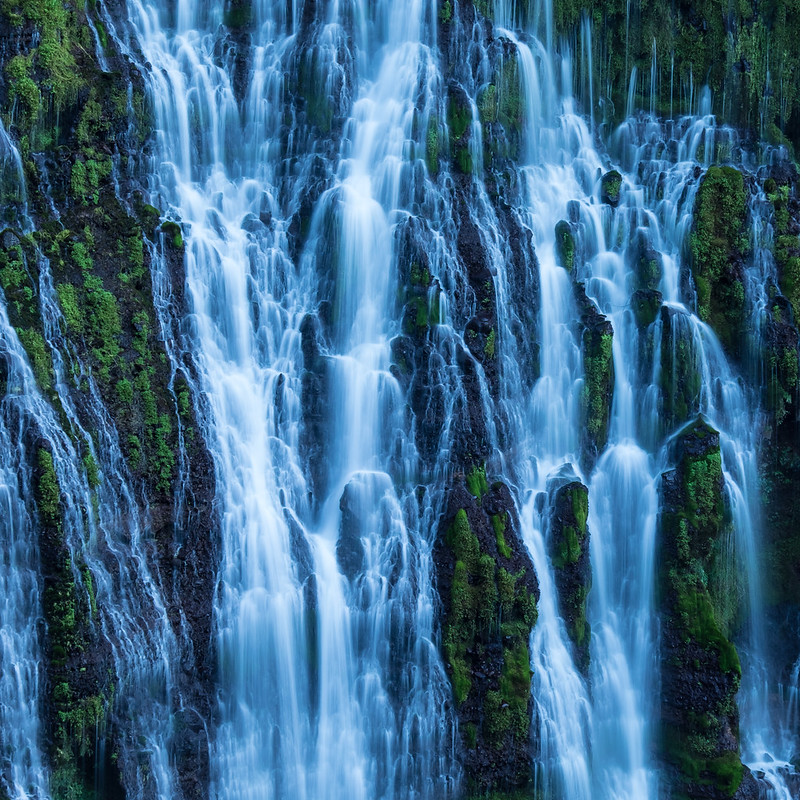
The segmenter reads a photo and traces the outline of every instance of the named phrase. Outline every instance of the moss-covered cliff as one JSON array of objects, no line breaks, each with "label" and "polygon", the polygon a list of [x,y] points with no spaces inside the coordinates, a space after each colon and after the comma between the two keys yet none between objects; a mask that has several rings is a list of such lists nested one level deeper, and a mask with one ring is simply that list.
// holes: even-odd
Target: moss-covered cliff
[{"label": "moss-covered cliff", "polygon": [[[800,143],[800,46],[794,33],[800,24],[800,5],[794,0],[771,0],[765,3],[741,2],[733,5],[716,0],[671,3],[659,1],[642,3],[567,1],[554,3],[555,26],[559,34],[577,38],[584,13],[592,23],[596,97],[602,105],[602,114],[608,121],[619,121],[626,111],[631,72],[636,67],[637,79],[634,95],[637,108],[652,108],[664,118],[687,112],[690,98],[697,102],[701,87],[707,84],[713,92],[712,110],[730,123],[771,141]],[[651,97],[650,85],[657,87],[655,97]]]},{"label": "moss-covered cliff", "polygon": [[[116,51],[93,4],[44,0],[4,0],[0,6],[0,114],[24,161],[28,220],[22,214],[20,187],[0,186],[0,205],[16,208],[11,226],[0,232],[0,279],[10,319],[29,357],[41,391],[53,403],[82,457],[86,484],[94,491],[104,479],[116,479],[108,469],[111,455],[100,449],[96,426],[111,424],[122,451],[141,514],[157,547],[153,571],[162,577],[164,596],[182,610],[173,618],[177,633],[186,621],[195,652],[194,675],[185,678],[183,700],[207,711],[213,666],[210,624],[214,555],[212,503],[214,488],[209,456],[197,429],[187,381],[166,356],[151,278],[151,260],[159,251],[181,287],[182,243],[173,226],[163,232],[159,211],[146,204],[137,183],[138,157],[153,131],[143,83],[133,64]],[[47,647],[45,708],[53,796],[58,799],[118,793],[114,663],[97,619],[105,612],[95,604],[92,574],[86,565],[72,563],[61,532],[61,493],[50,453],[45,442],[40,448],[36,469]],[[189,714],[181,726],[184,750],[196,753],[181,767],[186,797],[201,795],[205,784],[204,727]],[[186,502],[175,512],[179,486]],[[98,399],[108,416],[107,422],[98,417]],[[110,530],[109,539],[126,535],[124,530]]]},{"label": "moss-covered cliff", "polygon": [[737,693],[742,672],[737,652],[730,640],[730,620],[725,612],[725,599],[715,589],[715,570],[725,569],[723,550],[729,513],[725,509],[719,435],[700,417],[680,433],[676,443],[676,468],[662,476],[662,507],[660,535],[658,588],[662,630],[661,656],[662,660],[661,752],[672,773],[672,797],[732,798],[742,782],[744,771],[739,757]]}]

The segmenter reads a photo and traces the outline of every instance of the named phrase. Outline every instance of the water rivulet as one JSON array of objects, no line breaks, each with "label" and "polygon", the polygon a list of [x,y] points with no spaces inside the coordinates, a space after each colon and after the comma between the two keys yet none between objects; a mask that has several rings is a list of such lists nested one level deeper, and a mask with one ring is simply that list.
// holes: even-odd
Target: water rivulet
[{"label": "water rivulet", "polygon": [[1,4],[0,165],[0,477],[3,602],[0,606],[0,793],[12,798],[425,799],[466,797],[635,800],[797,797],[800,541],[793,524],[800,479],[800,440],[797,436],[800,186],[792,154],[795,53],[763,69],[753,42],[789,20],[791,10],[743,21],[729,52],[731,77],[699,79],[717,19],[653,20],[654,10],[549,3],[392,0],[121,0],[83,4],[6,0]]}]

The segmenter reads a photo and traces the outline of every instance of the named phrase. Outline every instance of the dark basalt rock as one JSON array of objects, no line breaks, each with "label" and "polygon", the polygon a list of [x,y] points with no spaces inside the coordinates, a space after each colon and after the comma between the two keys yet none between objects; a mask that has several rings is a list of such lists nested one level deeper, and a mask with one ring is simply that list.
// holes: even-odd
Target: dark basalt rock
[{"label": "dark basalt rock", "polygon": [[300,446],[307,465],[311,490],[317,503],[326,496],[328,478],[324,448],[327,441],[330,422],[328,402],[329,388],[329,379],[326,359],[322,353],[322,323],[318,317],[308,313],[300,324],[301,344],[305,367],[301,379],[302,424],[300,436]]},{"label": "dark basalt rock", "polygon": [[618,170],[611,170],[603,175],[601,179],[601,201],[613,208],[617,207],[619,203],[622,186],[622,176]]},{"label": "dark basalt rock", "polygon": [[641,329],[647,327],[653,323],[657,317],[663,301],[662,295],[659,291],[651,290],[636,290],[631,297],[631,305],[636,321],[637,326]]},{"label": "dark basalt rock", "polygon": [[629,258],[629,267],[634,271],[634,285],[638,291],[653,292],[658,290],[663,270],[662,256],[653,246],[650,233],[646,228],[639,228],[635,233],[631,244],[628,250]]},{"label": "dark basalt rock", "polygon": [[584,284],[576,282],[573,287],[580,314],[581,338],[583,352],[585,377],[582,398],[584,406],[584,442],[583,453],[586,464],[591,466],[607,444],[610,424],[614,389],[613,328],[610,322],[598,309],[594,302],[586,296]]},{"label": "dark basalt rock", "polygon": [[336,548],[337,559],[343,573],[352,581],[363,571],[365,552],[361,538],[364,510],[358,487],[351,481],[345,488],[340,500],[339,506],[341,513],[340,530]]},{"label": "dark basalt rock", "polygon": [[661,394],[662,410],[661,419],[665,433],[669,433],[686,422],[698,411],[701,386],[701,378],[694,344],[688,319],[682,310],[662,306],[660,311],[661,325]]},{"label": "dark basalt rock", "polygon": [[438,592],[444,613],[443,656],[452,681],[468,784],[474,795],[525,789],[532,780],[529,732],[532,710],[528,640],[537,615],[538,586],[531,563],[519,535],[516,513],[508,488],[502,482],[488,486],[483,467],[475,467],[452,487],[434,548]]},{"label": "dark basalt rock", "polygon": [[587,599],[591,584],[591,569],[589,549],[589,533],[587,525],[588,509],[588,488],[578,481],[573,481],[556,489],[552,501],[552,513],[548,542],[551,560],[554,570],[560,610],[575,651],[575,662],[584,673],[588,670],[589,660],[590,626],[587,620]]},{"label": "dark basalt rock", "polygon": [[700,417],[680,433],[674,444],[676,468],[662,475],[658,591],[662,613],[661,622],[662,681],[660,750],[674,794],[716,800],[735,797],[746,773],[739,757],[738,711],[735,700],[741,676],[738,654],[725,633],[730,623],[725,599],[714,592],[716,557],[726,527],[719,435]]}]

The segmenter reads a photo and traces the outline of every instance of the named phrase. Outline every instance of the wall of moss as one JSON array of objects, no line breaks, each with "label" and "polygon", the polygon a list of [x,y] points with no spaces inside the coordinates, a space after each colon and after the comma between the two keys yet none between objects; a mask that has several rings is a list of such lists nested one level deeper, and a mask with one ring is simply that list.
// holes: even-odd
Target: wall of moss
[{"label": "wall of moss", "polygon": [[693,88],[695,99],[701,86],[707,83],[713,92],[713,110],[723,119],[773,141],[800,144],[800,43],[794,33],[800,25],[800,3],[796,0],[769,0],[763,3],[704,0],[697,2],[669,2],[658,0],[632,4],[621,0],[564,0],[553,5],[557,33],[576,42],[583,13],[592,21],[596,95],[604,100],[608,120],[619,121],[625,113],[631,69],[636,66],[638,77],[636,96],[638,108],[650,109],[650,72],[655,44],[657,93],[652,102],[657,112],[667,117],[686,112],[687,102]]},{"label": "wall of moss", "polygon": [[660,521],[659,564],[657,591],[661,614],[662,691],[659,747],[669,775],[672,797],[733,798],[746,772],[739,758],[737,693],[741,676],[738,654],[730,639],[733,612],[721,584],[715,577],[722,566],[721,550],[728,523],[724,501],[719,435],[700,417],[680,432],[675,445],[676,469],[662,475],[662,511]]},{"label": "wall of moss", "polygon": [[469,793],[486,797],[486,793],[516,791],[529,785],[531,778],[530,730],[532,709],[529,637],[537,618],[537,583],[517,530],[517,523],[510,495],[504,484],[489,484],[483,466],[475,466],[451,492],[448,512],[443,521],[435,551],[439,591],[444,610],[442,633],[443,657],[453,685],[453,699],[459,723]]},{"label": "wall of moss", "polygon": [[[213,556],[213,469],[197,428],[187,380],[174,374],[159,334],[150,273],[151,253],[162,248],[169,268],[180,274],[184,243],[174,222],[162,230],[161,213],[145,203],[136,183],[137,160],[153,128],[142,80],[132,65],[117,53],[91,3],[55,0],[0,0],[0,114],[23,159],[32,232],[11,228],[0,231],[0,280],[11,322],[27,352],[39,387],[55,408],[82,459],[87,483],[93,489],[102,481],[105,454],[98,452],[98,463],[61,407],[60,394],[68,393],[82,425],[96,441],[89,375],[114,423],[143,515],[148,510],[160,559],[170,566],[165,572],[165,599],[178,594],[196,641],[198,675],[188,678],[186,691],[203,692],[188,685],[210,679],[209,651]],[[52,767],[51,787],[55,800],[91,797],[103,780],[115,783],[113,716],[114,679],[108,644],[98,637],[92,576],[84,565],[72,563],[61,532],[60,491],[48,450],[40,447],[35,463],[44,579],[44,613],[47,626],[45,708],[47,745]],[[54,331],[45,322],[44,269],[52,276],[53,299],[63,318]],[[193,498],[184,519],[172,519],[177,485],[188,486]],[[184,568],[174,568],[178,527],[190,553]],[[19,187],[0,186],[0,205],[19,203]],[[90,22],[94,25],[111,72],[101,70]],[[57,387],[53,356],[56,351],[65,367],[64,385]],[[179,307],[182,299],[179,288],[174,300]],[[193,779],[202,779],[202,763]],[[194,597],[184,602],[188,586]],[[198,583],[197,568],[206,578]]]},{"label": "wall of moss", "polygon": [[700,184],[695,203],[693,227],[690,237],[691,267],[696,290],[698,315],[713,327],[725,349],[736,359],[741,357],[744,333],[743,329],[745,296],[743,281],[743,260],[749,249],[748,235],[745,226],[747,215],[747,200],[743,173],[730,166],[712,166],[706,172]]}]

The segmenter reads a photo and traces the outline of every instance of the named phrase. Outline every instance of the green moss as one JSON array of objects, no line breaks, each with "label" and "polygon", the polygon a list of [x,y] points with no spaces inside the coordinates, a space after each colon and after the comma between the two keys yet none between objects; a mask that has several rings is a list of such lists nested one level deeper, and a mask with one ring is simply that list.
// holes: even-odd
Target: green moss
[{"label": "green moss", "polygon": [[433,176],[437,175],[439,171],[440,141],[439,126],[438,120],[435,116],[431,116],[428,122],[428,126],[426,134],[426,162],[429,174]]},{"label": "green moss", "polygon": [[528,713],[531,674],[527,642],[520,641],[513,647],[503,647],[503,663],[499,685],[499,690],[489,690],[486,695],[484,706],[484,728],[486,737],[491,746],[497,749],[501,746],[507,733],[511,733],[515,738],[524,739],[528,736],[530,721]]},{"label": "green moss", "polygon": [[607,442],[614,382],[613,343],[613,334],[610,327],[602,332],[586,331],[583,338],[584,346],[584,364],[585,378],[583,392],[584,406],[586,410],[586,430],[590,441],[598,451],[602,450]]},{"label": "green moss", "polygon": [[767,197],[773,205],[775,239],[773,248],[781,292],[791,303],[795,320],[800,319],[800,252],[800,237],[789,233],[790,214],[789,209],[789,185],[777,186],[773,180]]},{"label": "green moss", "polygon": [[497,122],[499,113],[498,102],[498,94],[496,85],[492,83],[484,87],[479,94],[477,103],[479,115],[482,123],[484,124]]},{"label": "green moss", "polygon": [[631,305],[636,321],[638,328],[645,328],[652,324],[657,317],[662,304],[662,295],[656,291],[636,291],[631,298]]},{"label": "green moss", "polygon": [[161,230],[168,238],[175,249],[181,249],[183,246],[182,230],[178,223],[169,220],[162,223]]},{"label": "green moss", "polygon": [[62,764],[54,768],[50,777],[50,794],[54,800],[95,800],[94,792],[88,789],[78,771],[73,761],[67,764]]},{"label": "green moss", "polygon": [[334,109],[332,100],[329,96],[327,86],[327,62],[322,58],[317,48],[308,49],[299,60],[297,71],[298,93],[304,99],[307,118],[310,124],[316,127],[324,134],[329,134],[333,126]]},{"label": "green moss", "polygon": [[622,184],[622,175],[616,170],[611,170],[603,175],[601,181],[601,198],[603,202],[613,206],[617,205],[619,201]]},{"label": "green moss", "polygon": [[582,554],[582,550],[576,530],[573,526],[566,525],[562,527],[561,535],[558,542],[556,553],[553,558],[553,566],[558,569],[562,569],[569,564],[576,564]]},{"label": "green moss", "polygon": [[452,19],[453,12],[452,7],[450,0],[445,0],[441,4],[439,10],[439,17],[440,21],[446,24],[450,23]]},{"label": "green moss", "polygon": [[723,503],[721,491],[722,477],[721,456],[719,450],[714,450],[699,458],[686,457],[683,472],[687,503],[686,513],[688,522],[698,533],[710,537],[717,535],[722,525]]},{"label": "green moss", "polygon": [[253,9],[249,2],[240,2],[233,2],[225,11],[224,20],[224,24],[231,30],[238,31],[248,29],[252,26],[254,19]]},{"label": "green moss", "polygon": [[571,493],[572,497],[572,508],[578,530],[582,537],[585,537],[588,514],[588,491],[584,486],[573,488]]},{"label": "green moss", "polygon": [[54,466],[53,458],[50,452],[41,447],[37,453],[38,475],[36,490],[36,500],[40,518],[44,526],[49,527],[60,528],[61,524],[60,495],[60,488]]},{"label": "green moss", "polygon": [[[698,785],[714,785],[729,798],[738,787],[742,775],[738,752],[728,744],[730,726],[736,724],[735,696],[742,675],[737,650],[725,634],[734,613],[736,589],[718,574],[717,560],[721,539],[726,530],[719,439],[718,433],[700,418],[679,434],[677,445],[680,456],[677,473],[665,478],[665,485],[670,487],[661,521],[661,570],[659,574],[659,590],[664,608],[662,623],[666,628],[667,655],[664,668],[684,682],[697,682],[696,700],[689,709],[682,706],[670,716],[670,726],[664,729],[662,745],[666,760],[679,768],[681,786],[692,796]],[[713,683],[713,692],[703,688]]]},{"label": "green moss", "polygon": [[448,123],[451,139],[454,141],[461,139],[467,132],[472,122],[470,108],[451,95],[448,104]]},{"label": "green moss", "polygon": [[120,338],[122,332],[118,304],[113,294],[105,289],[100,278],[93,275],[85,276],[84,284],[86,292],[86,328],[91,340],[93,356],[99,365],[101,378],[106,382],[109,378],[110,370],[116,363],[121,353]]},{"label": "green moss", "polygon": [[741,666],[735,646],[723,635],[717,620],[708,590],[697,580],[692,577],[686,577],[676,570],[671,575],[672,584],[676,591],[676,609],[685,632],[697,642],[716,651],[719,655],[720,669],[724,672],[732,672],[739,678],[741,674]]},{"label": "green moss", "polygon": [[179,413],[182,419],[187,420],[191,420],[191,401],[188,387],[183,386],[177,391],[176,395]]},{"label": "green moss", "polygon": [[667,759],[678,767],[681,772],[691,780],[703,786],[714,786],[727,797],[732,797],[740,785],[744,775],[744,769],[737,752],[729,751],[721,756],[715,757],[704,754],[705,747],[692,746],[692,743],[681,730],[665,724],[662,728],[662,743]]},{"label": "green moss", "polygon": [[464,742],[469,749],[473,749],[476,747],[477,739],[477,727],[472,723],[467,723],[464,727]]},{"label": "green moss", "polygon": [[54,376],[51,356],[43,337],[36,329],[18,329],[17,331],[20,341],[28,356],[36,380],[42,390],[48,393],[52,391],[55,378]]},{"label": "green moss", "polygon": [[0,249],[0,285],[6,298],[12,323],[27,323],[38,319],[38,309],[35,302],[35,286],[28,270],[26,258],[21,244],[16,244],[4,250]]},{"label": "green moss", "polygon": [[41,103],[41,91],[31,76],[31,58],[20,55],[12,57],[6,66],[6,74],[9,80],[9,99],[18,101],[20,107],[21,123],[24,128],[29,128],[39,118]]},{"label": "green moss", "polygon": [[522,88],[522,78],[516,54],[505,59],[497,81],[498,92],[497,120],[501,124],[508,134],[520,134],[524,124],[526,108]]},{"label": "green moss", "polygon": [[87,450],[82,459],[86,473],[88,483],[91,488],[96,488],[100,483],[98,466],[92,455],[91,451]]},{"label": "green moss", "polygon": [[489,489],[486,477],[485,468],[484,464],[473,467],[466,477],[466,485],[469,492],[476,498],[480,499],[487,494]]},{"label": "green moss", "polygon": [[503,618],[511,618],[513,613],[516,596],[516,590],[517,576],[513,575],[501,567],[498,571],[497,575],[498,597],[500,604],[501,613]]},{"label": "green moss", "polygon": [[460,508],[455,517],[453,524],[447,534],[447,542],[454,554],[456,559],[463,564],[467,571],[476,572],[480,549],[478,540],[471,528],[465,510]]},{"label": "green moss", "polygon": [[94,619],[96,619],[98,615],[98,610],[95,593],[94,584],[91,573],[88,567],[84,566],[82,570],[83,583],[88,595],[91,614]]},{"label": "green moss", "polygon": [[496,333],[493,327],[488,335],[486,341],[484,348],[484,356],[490,360],[495,358],[496,337]]},{"label": "green moss", "polygon": [[117,381],[116,388],[117,396],[120,403],[126,406],[130,406],[133,401],[133,387],[130,381],[127,378]]},{"label": "green moss", "polygon": [[697,292],[698,315],[713,327],[725,347],[735,353],[739,345],[744,305],[744,290],[740,279],[730,266],[742,258],[748,246],[744,228],[746,213],[746,195],[742,173],[731,167],[710,167],[703,179],[697,194],[693,228],[690,238],[692,272]]},{"label": "green moss", "polygon": [[63,284],[58,284],[56,288],[60,306],[69,332],[77,336],[82,336],[85,330],[85,321],[83,311],[80,304],[76,287],[68,283]]},{"label": "green moss", "polygon": [[495,533],[498,551],[504,558],[510,558],[512,553],[511,549],[506,542],[505,537],[505,533],[508,517],[508,513],[502,515],[498,514],[492,515],[491,520],[493,528]]},{"label": "green moss", "polygon": [[575,265],[575,253],[576,251],[575,242],[570,223],[565,220],[561,220],[556,224],[555,231],[556,253],[556,260],[559,266],[571,273]]}]

